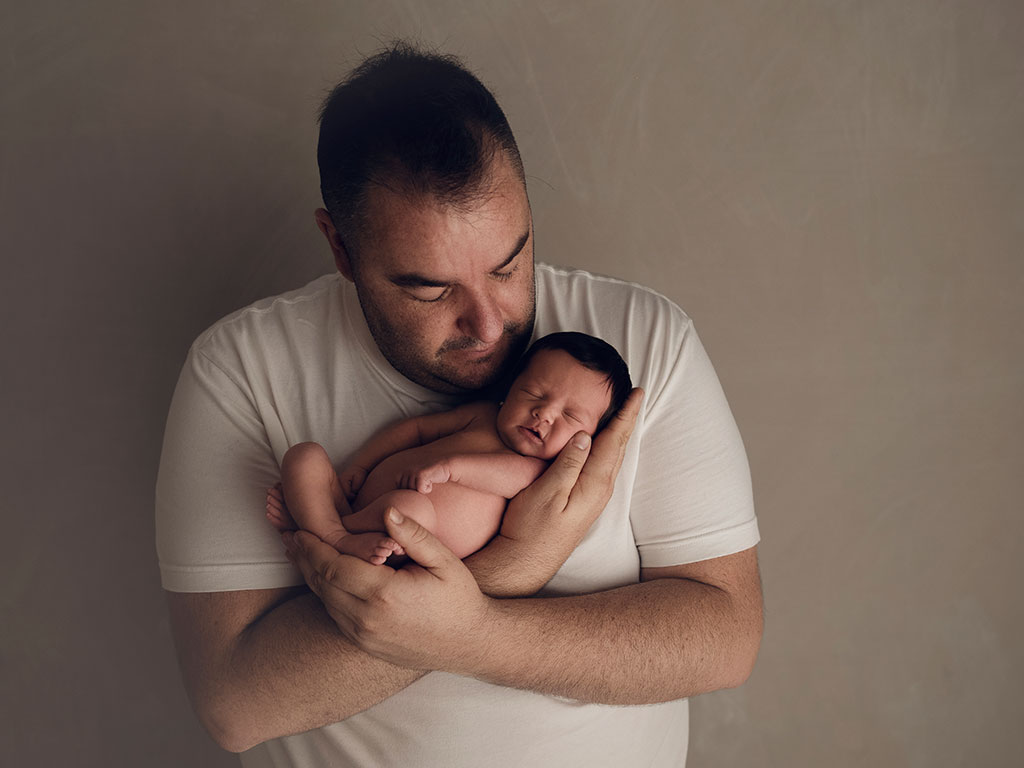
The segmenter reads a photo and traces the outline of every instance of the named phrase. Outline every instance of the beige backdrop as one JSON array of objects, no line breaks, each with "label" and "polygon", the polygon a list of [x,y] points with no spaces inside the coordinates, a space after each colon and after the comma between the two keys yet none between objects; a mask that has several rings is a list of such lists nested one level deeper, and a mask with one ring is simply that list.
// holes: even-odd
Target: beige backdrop
[{"label": "beige backdrop", "polygon": [[0,36],[0,203],[3,467],[6,529],[0,545],[0,732],[5,765],[230,766],[237,760],[213,746],[192,717],[177,674],[155,561],[151,502],[162,428],[175,378],[191,339],[216,318],[259,297],[296,286],[332,267],[311,216],[317,200],[314,112],[325,89],[382,39],[410,35],[465,56],[505,105],[527,163],[540,258],[652,284],[691,313],[719,371],[749,449],[760,519],[768,625],[759,666],[745,688],[695,699],[690,766],[1019,766],[1024,604],[1021,598],[1022,484],[1024,273],[1024,9],[1012,1],[568,2],[401,2],[4,2]]}]

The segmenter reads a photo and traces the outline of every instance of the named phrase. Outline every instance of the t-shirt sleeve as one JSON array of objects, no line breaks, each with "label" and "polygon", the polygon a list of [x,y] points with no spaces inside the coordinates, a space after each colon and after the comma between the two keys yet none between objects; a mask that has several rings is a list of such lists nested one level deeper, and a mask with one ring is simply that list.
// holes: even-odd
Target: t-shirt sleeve
[{"label": "t-shirt sleeve", "polygon": [[687,321],[675,359],[668,368],[657,391],[648,392],[640,454],[631,503],[631,520],[642,567],[661,567],[696,562],[739,552],[757,544],[759,537],[752,496],[750,474],[743,443],[715,371],[691,323]]},{"label": "t-shirt sleeve", "polygon": [[179,378],[169,411],[156,488],[156,540],[163,587],[169,591],[198,592],[272,588],[302,583],[301,574],[287,562],[279,536],[265,519],[266,489],[279,480],[279,466],[245,380],[214,362],[196,344],[191,350]]}]

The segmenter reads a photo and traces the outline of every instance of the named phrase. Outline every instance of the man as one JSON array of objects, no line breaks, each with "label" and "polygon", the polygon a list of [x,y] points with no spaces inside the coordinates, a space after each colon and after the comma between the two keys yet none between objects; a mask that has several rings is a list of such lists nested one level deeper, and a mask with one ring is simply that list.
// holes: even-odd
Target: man
[{"label": "man", "polygon": [[[191,350],[171,406],[157,491],[158,551],[186,686],[201,719],[219,743],[253,766],[684,765],[687,740],[687,696],[742,683],[753,666],[761,634],[761,600],[756,558],[757,535],[745,455],[718,382],[687,317],[666,299],[643,288],[587,274],[534,265],[532,221],[518,149],[504,116],[489,92],[455,61],[397,46],[368,60],[331,94],[322,112],[318,155],[325,206],[315,217],[334,255],[338,273],[232,314],[201,335]],[[312,439],[340,463],[385,422],[474,398],[499,381],[530,339],[557,330],[581,330],[603,338],[621,351],[640,387],[614,422],[592,442],[579,434],[538,481],[510,503],[498,537],[463,563],[396,509],[387,530],[419,565],[396,570],[340,555],[308,533],[277,535],[262,518],[263,496],[288,445]]]}]

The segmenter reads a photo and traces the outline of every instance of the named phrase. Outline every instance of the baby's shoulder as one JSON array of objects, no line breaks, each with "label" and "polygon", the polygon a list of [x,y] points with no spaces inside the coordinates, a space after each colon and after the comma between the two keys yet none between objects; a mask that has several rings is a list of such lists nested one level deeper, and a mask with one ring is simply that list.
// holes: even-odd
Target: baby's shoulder
[{"label": "baby's shoulder", "polygon": [[463,426],[449,437],[449,447],[462,452],[479,453],[499,451],[505,447],[498,436],[497,419],[499,404],[489,401],[477,401],[459,407]]},{"label": "baby's shoulder", "polygon": [[457,411],[464,416],[466,423],[463,430],[485,430],[494,431],[496,427],[496,420],[500,405],[492,401],[483,400],[468,403],[458,407]]}]

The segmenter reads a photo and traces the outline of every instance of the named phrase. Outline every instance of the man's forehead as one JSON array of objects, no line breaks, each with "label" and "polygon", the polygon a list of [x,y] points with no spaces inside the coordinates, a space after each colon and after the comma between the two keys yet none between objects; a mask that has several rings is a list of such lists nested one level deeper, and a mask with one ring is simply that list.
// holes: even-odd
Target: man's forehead
[{"label": "man's forehead", "polygon": [[526,246],[532,236],[532,217],[524,199],[517,200],[506,195],[489,197],[476,206],[452,206],[424,196],[411,197],[380,190],[372,197],[368,208],[360,251],[371,254],[377,263],[391,278],[422,277],[432,280],[446,280],[470,261],[474,268],[487,272],[499,270],[511,262]]},{"label": "man's forehead", "polygon": [[480,217],[506,217],[517,214],[526,219],[530,217],[528,197],[524,179],[504,152],[498,152],[488,163],[486,171],[463,188],[450,188],[443,185],[433,189],[429,182],[412,180],[404,169],[393,167],[376,176],[366,185],[362,214],[364,229],[378,234],[394,225],[388,213],[407,215],[411,212],[421,219],[459,217],[474,219]]}]

